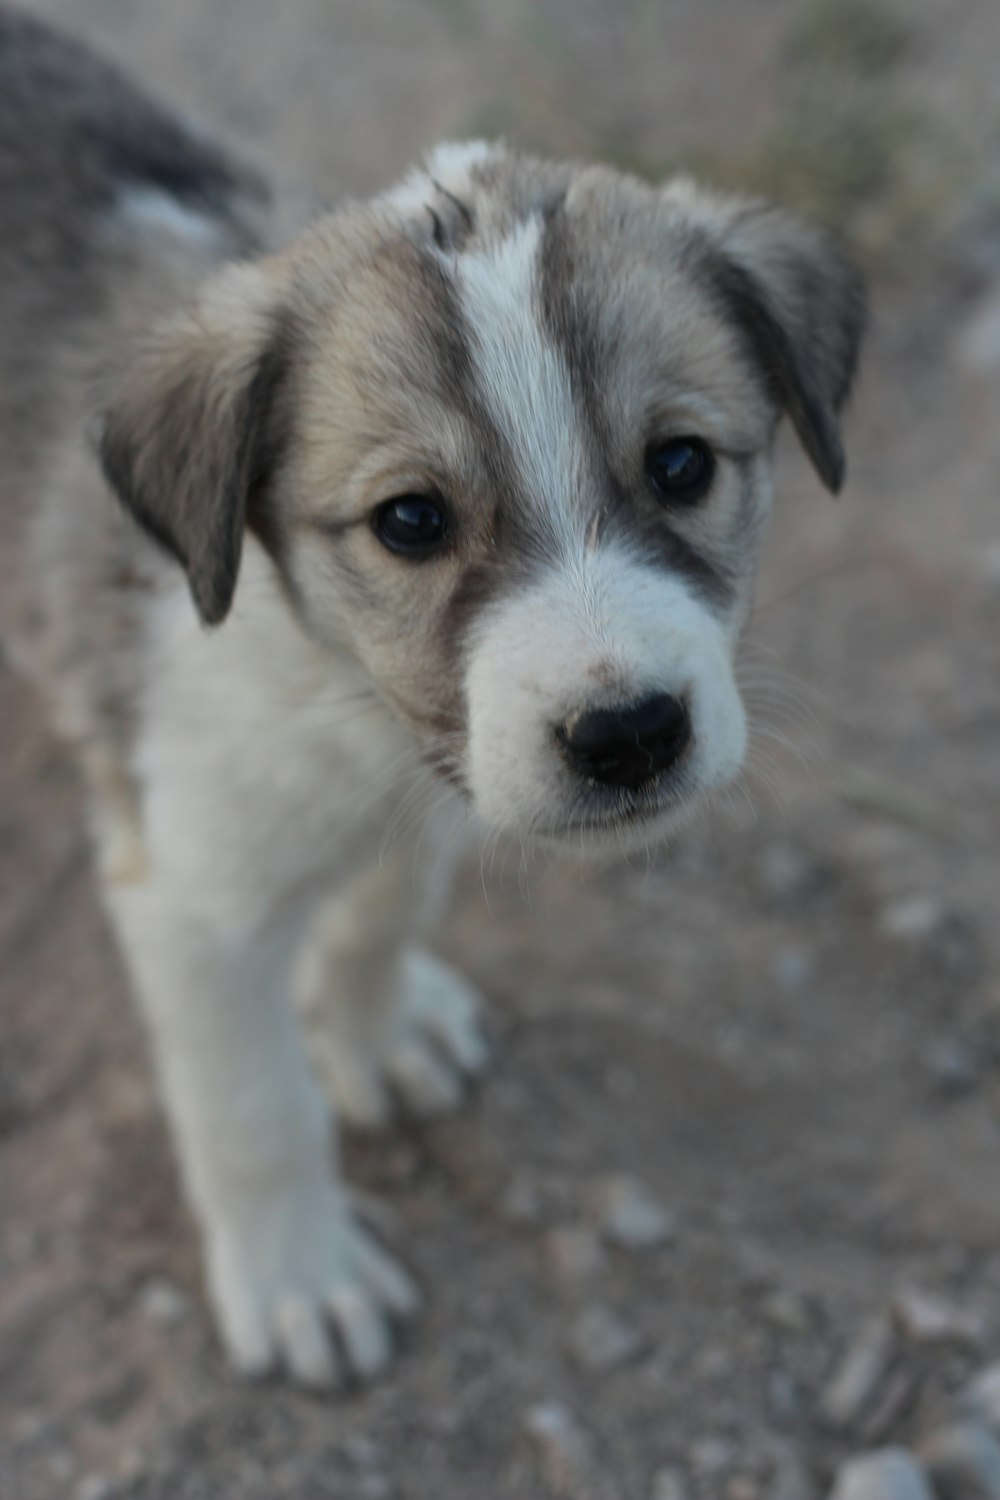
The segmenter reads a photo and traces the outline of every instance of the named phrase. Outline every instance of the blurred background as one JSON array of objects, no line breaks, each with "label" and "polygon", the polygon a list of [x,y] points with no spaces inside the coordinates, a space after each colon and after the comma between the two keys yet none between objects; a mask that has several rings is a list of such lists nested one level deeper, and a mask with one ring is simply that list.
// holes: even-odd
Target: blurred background
[{"label": "blurred background", "polygon": [[70,27],[278,175],[330,200],[383,187],[439,138],[489,134],[554,153],[597,157],[655,178],[690,169],[719,185],[768,193],[845,231],[872,276],[874,329],[847,427],[849,486],[836,503],[824,495],[789,438],[780,449],[777,514],[741,669],[755,728],[749,775],[669,853],[617,870],[473,865],[443,943],[489,993],[499,1062],[474,1109],[456,1121],[345,1151],[352,1180],[390,1206],[388,1226],[431,1289],[433,1302],[388,1381],[339,1404],[237,1383],[224,1371],[201,1300],[194,1237],[180,1201],[138,1029],[93,891],[74,771],[31,696],[0,659],[0,1492],[4,1500],[386,1500],[822,1500],[845,1459],[893,1443],[924,1452],[959,1413],[976,1413],[965,1463],[1000,1417],[1000,6],[987,0],[374,0],[41,0],[26,7]]}]

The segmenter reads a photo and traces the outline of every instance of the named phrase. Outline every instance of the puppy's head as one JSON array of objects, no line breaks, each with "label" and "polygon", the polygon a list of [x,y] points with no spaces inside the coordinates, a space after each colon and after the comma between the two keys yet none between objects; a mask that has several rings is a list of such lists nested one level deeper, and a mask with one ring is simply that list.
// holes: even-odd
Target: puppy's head
[{"label": "puppy's head", "polygon": [[682,180],[658,189],[606,170],[540,163],[492,146],[444,147],[391,194],[328,219],[279,258],[223,272],[193,313],[157,337],[106,416],[101,451],[108,476],[129,509],[185,566],[196,606],[207,624],[222,622],[234,598],[244,529],[251,528],[271,553],[291,608],[318,642],[355,655],[390,704],[490,824],[586,844],[645,840],[668,828],[682,810],[739,769],[746,726],[731,667],[770,502],[770,458],[776,422],[786,412],[824,484],[836,491],[844,469],[836,416],[849,387],[863,321],[860,282],[828,239],[767,206],[708,195]]}]

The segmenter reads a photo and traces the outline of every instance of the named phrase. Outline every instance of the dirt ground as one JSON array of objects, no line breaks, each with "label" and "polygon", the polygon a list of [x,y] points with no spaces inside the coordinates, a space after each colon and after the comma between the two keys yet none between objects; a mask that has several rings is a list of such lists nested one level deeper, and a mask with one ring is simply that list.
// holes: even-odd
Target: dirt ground
[{"label": "dirt ground", "polygon": [[[664,174],[686,161],[719,181],[766,188],[847,228],[873,273],[874,330],[848,428],[849,486],[833,504],[788,440],[781,451],[778,509],[742,669],[757,733],[748,780],[656,863],[588,873],[566,865],[473,867],[443,942],[490,995],[498,1065],[465,1115],[382,1144],[348,1143],[352,1180],[392,1207],[387,1234],[405,1249],[431,1297],[390,1378],[369,1392],[326,1403],[275,1384],[246,1389],[225,1372],[202,1301],[193,1231],[181,1203],[136,1021],[91,882],[74,771],[28,691],[0,664],[0,1500],[693,1500],[819,1500],[845,1456],[890,1444],[919,1445],[968,1403],[968,1381],[1000,1360],[1000,99],[1000,9],[993,0],[839,1],[711,0],[290,0],[41,0],[31,8],[72,25],[175,101],[329,198],[383,185],[437,138],[487,132]],[[616,1244],[606,1180],[627,1173],[666,1213],[649,1246]]]}]

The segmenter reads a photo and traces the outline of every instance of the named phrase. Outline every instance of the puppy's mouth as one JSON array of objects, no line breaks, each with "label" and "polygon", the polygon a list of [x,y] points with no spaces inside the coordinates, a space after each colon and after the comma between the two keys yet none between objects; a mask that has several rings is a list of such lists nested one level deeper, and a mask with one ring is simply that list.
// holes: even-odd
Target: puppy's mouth
[{"label": "puppy's mouth", "polygon": [[548,818],[533,826],[532,833],[545,844],[576,849],[648,846],[667,835],[692,814],[699,800],[699,791],[693,779],[676,770],[650,780],[638,788],[610,788],[585,783],[570,800],[560,816]]}]

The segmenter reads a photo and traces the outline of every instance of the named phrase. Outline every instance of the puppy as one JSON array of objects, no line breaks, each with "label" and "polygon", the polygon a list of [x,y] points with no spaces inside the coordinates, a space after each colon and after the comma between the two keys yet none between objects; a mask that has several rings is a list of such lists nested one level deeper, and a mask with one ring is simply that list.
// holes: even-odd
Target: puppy
[{"label": "puppy", "polygon": [[[7,527],[24,556],[4,590],[4,634],[50,697],[57,722],[80,748],[106,902],[144,1015],[188,1197],[201,1227],[210,1296],[233,1364],[251,1374],[276,1367],[313,1387],[377,1375],[391,1357],[391,1324],[418,1304],[413,1280],[360,1226],[335,1168],[330,1095],[345,1122],[381,1126],[394,1099],[416,1114],[451,1108],[486,1060],[475,992],[421,946],[444,901],[460,823],[577,850],[626,850],[658,840],[741,766],[746,726],[732,667],[770,506],[774,430],[785,412],[827,488],[837,490],[845,469],[836,419],[852,377],[863,320],[859,278],[828,238],[764,204],[717,196],[681,179],[653,186],[605,168],[538,161],[496,144],[445,145],[393,190],[291,235],[267,187],[80,47],[0,8],[0,479]],[[292,1001],[315,1034],[315,1077]]]}]

